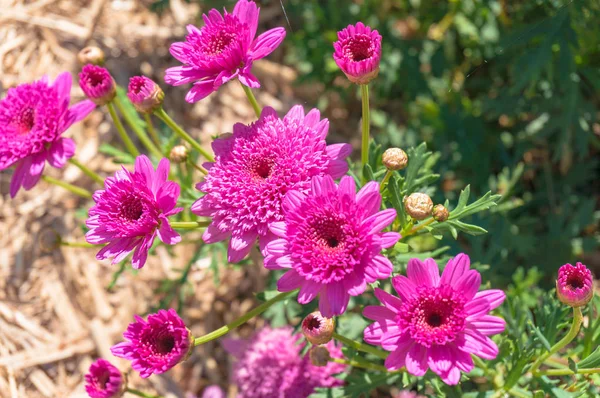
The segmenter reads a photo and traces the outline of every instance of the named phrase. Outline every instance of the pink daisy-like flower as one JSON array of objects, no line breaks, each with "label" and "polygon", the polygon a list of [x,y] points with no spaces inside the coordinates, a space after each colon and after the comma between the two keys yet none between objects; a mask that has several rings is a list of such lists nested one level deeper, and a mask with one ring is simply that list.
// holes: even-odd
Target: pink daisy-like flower
[{"label": "pink daisy-like flower", "polygon": [[131,323],[123,334],[127,341],[119,343],[111,348],[113,355],[129,360],[133,369],[139,372],[142,378],[146,378],[153,374],[160,374],[166,372],[180,362],[186,359],[193,346],[193,337],[183,321],[173,308],[168,310],[159,310],[158,313],[149,315],[146,320],[136,315],[135,322]]},{"label": "pink daisy-like flower", "polygon": [[79,75],[79,85],[86,96],[95,103],[100,106],[104,105],[113,100],[116,95],[116,84],[113,78],[107,69],[93,64],[87,64],[82,69]]},{"label": "pink daisy-like flower", "polygon": [[366,26],[360,21],[355,26],[351,25],[341,31],[338,32],[338,41],[334,42],[334,50],[333,57],[336,63],[348,78],[351,82],[358,84],[366,84],[376,77],[379,71],[379,66],[381,58],[381,42],[382,38],[378,31]]},{"label": "pink daisy-like flower", "polygon": [[375,294],[384,306],[366,306],[362,315],[376,322],[366,328],[364,332],[365,341],[391,352],[385,362],[386,369],[396,370],[406,366],[408,372],[416,376],[423,376],[429,368],[441,377],[446,384],[453,385],[459,383],[461,372],[470,372],[474,367],[471,353],[489,361],[498,355],[498,347],[488,336],[504,332],[505,320],[488,314],[505,300],[505,293],[500,290],[489,290],[478,292],[481,282],[481,275],[475,270],[470,270],[470,258],[464,254],[460,254],[448,262],[440,278],[439,270],[433,258],[423,262],[417,259],[409,260],[406,277],[401,275],[393,278],[392,283],[400,298],[375,288]]},{"label": "pink daisy-like flower", "polygon": [[205,26],[200,29],[192,25],[187,26],[188,34],[184,42],[177,42],[171,45],[170,53],[184,65],[167,69],[164,82],[176,86],[190,83],[194,83],[193,88],[186,94],[186,102],[193,103],[199,101],[218,89],[223,84],[237,77],[241,83],[249,87],[256,88],[260,87],[259,81],[251,72],[253,61],[263,58],[275,50],[285,37],[285,29],[280,27],[272,29],[260,35],[255,40],[259,16],[259,9],[254,2],[246,0],[239,0],[231,14],[224,10],[223,16],[215,9],[210,10],[208,14],[203,15]]},{"label": "pink daisy-like flower", "polygon": [[152,80],[144,76],[135,76],[130,78],[127,95],[130,100],[138,112],[145,113],[151,113],[161,107],[164,97],[164,93],[160,87]]},{"label": "pink daisy-like flower", "polygon": [[558,272],[558,277],[556,283],[557,294],[560,301],[572,307],[580,307],[585,305],[590,302],[594,294],[592,272],[583,264],[579,262],[575,266],[568,264],[561,266]]},{"label": "pink daisy-like flower", "polygon": [[[226,350],[237,359],[233,371],[233,379],[238,387],[238,398],[306,398],[318,387],[334,387],[343,385],[342,381],[332,376],[345,370],[345,365],[331,362],[322,367],[317,367],[312,364],[308,355],[302,357],[301,352],[305,343],[299,343],[301,335],[294,335],[291,327],[276,328],[264,327],[248,340],[224,339],[223,344]],[[341,349],[331,341],[325,347],[329,350],[331,357],[339,358],[343,357]]]},{"label": "pink daisy-like flower", "polygon": [[265,247],[265,267],[269,269],[288,269],[277,283],[278,290],[284,292],[300,288],[298,302],[305,305],[319,295],[319,311],[327,318],[342,314],[346,309],[350,296],[362,295],[367,284],[390,276],[393,269],[392,263],[385,257],[379,254],[382,249],[391,247],[399,240],[400,234],[396,232],[380,232],[394,221],[396,214],[394,208],[380,211],[381,199],[378,182],[369,182],[357,194],[354,179],[348,175],[342,178],[338,187],[331,176],[313,177],[311,184],[311,192],[307,194],[294,190],[288,192],[283,202],[284,220],[272,223],[269,228],[279,239],[274,240]]},{"label": "pink daisy-like flower", "polygon": [[104,359],[99,359],[90,366],[89,371],[85,376],[85,390],[91,398],[116,398],[121,396],[126,384],[123,376],[119,370],[108,361]]},{"label": "pink daisy-like flower", "polygon": [[215,140],[212,145],[216,156],[216,163],[204,163],[210,174],[196,187],[207,194],[192,204],[191,210],[197,215],[213,217],[213,221],[203,235],[204,242],[213,243],[231,237],[227,259],[231,262],[238,262],[247,255],[258,237],[261,247],[276,237],[268,231],[268,224],[283,219],[281,203],[285,194],[292,189],[305,194],[310,187],[310,179],[314,176],[328,174],[337,179],[346,173],[348,166],[344,159],[351,153],[350,144],[339,144],[327,145],[325,140],[329,124],[327,119],[321,120],[319,110],[313,109],[305,116],[302,106],[294,106],[282,120],[271,107],[264,108],[258,121],[248,126],[239,123],[234,126],[232,136]]},{"label": "pink daisy-like flower", "polygon": [[0,171],[16,165],[10,184],[10,194],[13,198],[21,187],[29,191],[39,181],[47,160],[54,168],[62,168],[68,159],[74,155],[75,145],[72,139],[60,137],[70,126],[86,117],[96,106],[90,101],[86,100],[69,107],[72,79],[70,73],[66,72],[59,75],[52,85],[46,77],[32,83],[28,83],[9,89],[5,98],[0,101]]},{"label": "pink daisy-like flower", "polygon": [[95,257],[100,260],[113,257],[112,265],[120,262],[133,250],[132,266],[137,269],[143,267],[156,235],[166,244],[177,244],[182,238],[171,227],[167,218],[180,212],[184,208],[175,208],[180,192],[179,184],[167,180],[170,166],[169,160],[163,157],[155,171],[148,157],[141,155],[136,158],[133,173],[125,169],[116,172],[114,177],[110,177],[105,180],[105,189],[96,191],[92,197],[96,203],[89,211],[89,217],[85,224],[90,228],[86,235],[87,242],[94,244],[106,244]]}]

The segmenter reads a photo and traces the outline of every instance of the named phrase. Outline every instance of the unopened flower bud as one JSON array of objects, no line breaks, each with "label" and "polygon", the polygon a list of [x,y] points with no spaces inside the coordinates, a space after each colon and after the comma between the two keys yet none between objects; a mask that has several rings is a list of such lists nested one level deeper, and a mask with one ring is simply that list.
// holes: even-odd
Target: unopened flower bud
[{"label": "unopened flower bud", "polygon": [[55,229],[51,228],[45,228],[40,231],[39,236],[39,241],[38,239],[40,250],[45,253],[50,253],[59,248],[61,244],[61,237]]},{"label": "unopened flower bud", "polygon": [[171,162],[179,164],[179,163],[183,163],[187,160],[189,153],[188,149],[183,145],[177,145],[172,148],[169,155],[169,159]]},{"label": "unopened flower bud", "polygon": [[433,214],[433,218],[438,222],[443,222],[447,220],[449,216],[449,212],[446,208],[446,207],[440,204],[434,206],[432,213]]},{"label": "unopened flower bud", "polygon": [[305,317],[302,323],[302,332],[309,342],[315,345],[327,344],[332,338],[335,324],[333,318],[324,318],[319,311],[315,311]]},{"label": "unopened flower bud", "polygon": [[143,113],[152,113],[161,107],[164,99],[164,92],[154,81],[144,76],[133,76],[129,82],[127,95],[138,112]]},{"label": "unopened flower bud", "polygon": [[579,262],[575,266],[568,264],[563,265],[559,270],[556,285],[558,299],[563,303],[572,307],[580,307],[585,305],[590,302],[594,295],[593,286],[593,279],[591,271],[583,264]]},{"label": "unopened flower bud", "polygon": [[417,193],[413,193],[404,199],[404,206],[407,213],[409,215],[414,219],[418,220],[422,220],[426,218],[431,215],[433,207],[433,203],[431,199],[428,195],[424,193]]},{"label": "unopened flower bud", "polygon": [[114,80],[107,69],[96,65],[88,64],[82,68],[82,71],[79,75],[79,84],[84,94],[96,104],[100,106],[105,105],[112,101],[116,95],[116,84]]},{"label": "unopened flower bud", "polygon": [[80,64],[83,65],[89,64],[96,65],[103,65],[105,60],[105,54],[100,48],[92,46],[83,48],[78,54],[77,58]]},{"label": "unopened flower bud", "polygon": [[309,351],[309,357],[311,362],[313,366],[320,367],[328,366],[327,365],[331,358],[330,354],[327,348],[321,345],[322,346],[313,346]]},{"label": "unopened flower bud", "polygon": [[395,171],[404,169],[408,163],[408,158],[406,153],[402,149],[398,148],[389,148],[383,153],[382,157],[382,161],[384,165],[388,170]]}]

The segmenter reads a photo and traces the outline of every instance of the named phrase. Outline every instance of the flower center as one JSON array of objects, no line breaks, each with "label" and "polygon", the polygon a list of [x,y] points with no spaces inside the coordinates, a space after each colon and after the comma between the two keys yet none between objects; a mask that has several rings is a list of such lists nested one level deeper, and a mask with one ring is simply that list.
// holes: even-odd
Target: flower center
[{"label": "flower center", "polygon": [[88,85],[94,87],[102,85],[104,81],[105,77],[104,73],[100,72],[93,71],[87,74],[87,81]]},{"label": "flower center", "polygon": [[308,316],[306,320],[304,322],[304,327],[310,331],[321,328],[321,321],[317,318],[313,316]]},{"label": "flower center", "polygon": [[175,341],[173,337],[169,335],[165,335],[167,336],[162,336],[158,339],[156,344],[157,352],[161,354],[166,354],[172,351],[175,346]]},{"label": "flower center", "polygon": [[20,134],[25,134],[31,131],[34,125],[35,121],[35,111],[32,107],[27,107],[18,114],[13,121],[17,131]]},{"label": "flower center", "polygon": [[567,280],[567,286],[572,290],[580,289],[584,287],[585,285],[584,281],[582,279],[579,275],[570,275]]},{"label": "flower center", "polygon": [[223,51],[236,37],[236,33],[222,29],[218,29],[210,38],[204,45],[203,51],[205,55],[213,57],[220,55]]},{"label": "flower center", "polygon": [[274,164],[275,164],[274,159],[267,157],[256,157],[249,160],[248,167],[251,175],[253,179],[264,180],[268,178],[271,174]]},{"label": "flower center", "polygon": [[399,325],[404,329],[408,330],[412,338],[422,345],[429,347],[434,344],[443,344],[453,341],[464,328],[466,315],[464,309],[465,300],[459,292],[455,292],[450,286],[439,286],[437,287],[420,287],[415,297],[404,303],[399,316]]},{"label": "flower center", "polygon": [[342,220],[336,219],[332,217],[327,217],[322,219],[318,219],[313,225],[314,231],[314,241],[318,246],[329,249],[335,249],[343,245],[343,225]]},{"label": "flower center", "polygon": [[346,57],[355,62],[359,62],[366,59],[370,58],[373,54],[373,49],[372,42],[370,36],[363,34],[352,37],[346,44],[343,49],[343,52]]},{"label": "flower center", "polygon": [[105,390],[110,376],[108,371],[105,371],[97,377],[97,388],[100,390]]},{"label": "flower center", "polygon": [[138,79],[132,80],[129,86],[130,91],[134,93],[135,94],[140,94],[145,85],[145,83],[144,79],[139,78],[141,79]]},{"label": "flower center", "polygon": [[132,221],[136,221],[140,219],[144,212],[144,208],[141,199],[133,195],[131,195],[126,198],[120,203],[120,209],[119,209],[121,217],[127,220]]}]

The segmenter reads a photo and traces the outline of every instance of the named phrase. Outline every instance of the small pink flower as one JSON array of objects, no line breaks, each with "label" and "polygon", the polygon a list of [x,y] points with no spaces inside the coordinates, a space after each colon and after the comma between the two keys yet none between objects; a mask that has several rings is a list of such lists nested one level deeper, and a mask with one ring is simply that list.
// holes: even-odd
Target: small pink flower
[{"label": "small pink flower", "polygon": [[334,42],[334,52],[333,57],[336,63],[348,78],[351,82],[358,84],[366,84],[376,77],[379,71],[379,66],[381,58],[381,42],[382,38],[378,31],[374,30],[359,21],[355,26],[351,25],[341,31],[338,32],[338,41]]},{"label": "small pink flower", "polygon": [[153,374],[160,374],[166,372],[180,362],[186,359],[193,345],[193,339],[190,332],[174,309],[159,310],[158,313],[149,315],[147,321],[136,315],[135,322],[131,323],[123,334],[127,341],[119,343],[111,348],[112,355],[129,360],[133,369],[139,372],[142,378],[146,378]]},{"label": "small pink flower", "polygon": [[218,385],[211,385],[206,387],[203,391],[201,398],[225,398],[227,397],[225,393],[222,388]]},{"label": "small pink flower", "polygon": [[180,193],[179,184],[167,180],[170,166],[168,159],[163,158],[155,171],[148,157],[141,155],[136,158],[134,173],[124,169],[116,172],[115,177],[110,177],[105,180],[105,189],[96,191],[92,197],[96,203],[89,211],[89,217],[85,224],[90,228],[86,235],[87,242],[94,244],[106,244],[95,257],[100,260],[113,257],[113,264],[120,262],[133,250],[132,266],[137,269],[143,267],[156,235],[166,244],[177,244],[182,238],[171,227],[167,218],[178,213],[184,209],[175,207]]},{"label": "small pink flower", "polygon": [[223,16],[215,9],[210,10],[208,14],[203,15],[205,26],[199,29],[192,25],[187,26],[188,33],[185,42],[177,42],[171,45],[170,53],[184,65],[167,69],[165,79],[166,83],[176,86],[191,83],[195,84],[186,96],[186,102],[193,103],[199,101],[218,89],[221,85],[237,77],[243,85],[254,88],[260,87],[259,81],[251,72],[253,61],[263,58],[275,50],[285,37],[285,29],[280,27],[272,29],[260,35],[255,40],[259,16],[259,9],[253,1],[239,0],[231,14],[224,10]]},{"label": "small pink flower", "polygon": [[367,343],[380,346],[391,353],[384,362],[388,370],[396,370],[405,366],[410,374],[423,377],[429,368],[441,377],[446,384],[453,385],[459,383],[461,372],[470,372],[474,367],[471,354],[490,360],[498,355],[498,347],[488,336],[504,332],[505,321],[501,318],[487,314],[504,302],[505,294],[500,290],[489,290],[478,292],[482,276],[475,270],[469,270],[470,262],[468,255],[460,254],[449,261],[440,278],[438,267],[433,259],[428,259],[423,262],[417,259],[409,260],[406,277],[401,275],[393,278],[392,283],[400,298],[375,288],[375,294],[384,306],[366,306],[362,315],[376,322],[365,328],[364,338]]},{"label": "small pink flower", "polygon": [[64,71],[51,85],[46,77],[32,83],[28,83],[9,89],[5,98],[0,101],[0,171],[16,165],[10,186],[10,194],[13,198],[21,187],[28,191],[39,182],[47,160],[54,168],[62,168],[75,151],[75,143],[69,138],[60,137],[70,126],[86,117],[96,106],[90,101],[86,100],[69,107],[72,79],[70,73]]},{"label": "small pink flower", "polygon": [[284,220],[270,224],[270,231],[280,238],[268,243],[264,250],[266,268],[288,270],[277,283],[278,290],[284,292],[300,288],[298,303],[306,304],[319,296],[319,310],[327,319],[345,312],[350,296],[358,296],[364,292],[367,284],[389,277],[393,269],[392,263],[385,257],[379,254],[382,249],[392,247],[401,236],[396,232],[381,232],[396,218],[396,210],[390,209],[380,211],[381,199],[378,182],[369,182],[357,194],[354,179],[349,176],[343,177],[338,187],[331,176],[312,178],[311,191],[307,194],[294,190],[288,192],[283,200]]},{"label": "small pink flower", "polygon": [[133,76],[129,82],[127,95],[130,100],[138,112],[145,113],[151,113],[161,107],[164,97],[164,93],[160,87],[152,80],[144,76]]},{"label": "small pink flower", "polygon": [[82,69],[79,75],[79,85],[86,96],[95,103],[100,106],[104,105],[112,101],[116,95],[116,84],[114,80],[107,69],[97,65],[87,64]]},{"label": "small pink flower", "polygon": [[561,302],[572,307],[580,307],[585,305],[590,302],[594,294],[592,272],[583,264],[579,262],[575,266],[568,264],[563,265],[558,272],[558,278],[556,282],[557,295]]},{"label": "small pink flower", "polygon": [[91,398],[116,398],[121,396],[126,386],[124,378],[120,371],[108,361],[104,359],[99,359],[90,366],[89,371],[85,376],[85,390]]},{"label": "small pink flower", "polygon": [[294,106],[282,120],[273,109],[265,106],[258,121],[249,126],[239,123],[233,126],[233,133],[225,138],[216,139],[212,144],[216,157],[216,162],[203,164],[210,171],[203,181],[196,187],[206,194],[192,205],[191,209],[196,215],[212,217],[213,221],[203,235],[204,242],[213,243],[231,237],[228,253],[228,262],[238,262],[248,254],[257,239],[262,248],[275,237],[268,229],[268,224],[283,219],[281,203],[285,194],[292,189],[306,194],[310,186],[310,179],[314,176],[327,174],[339,179],[349,169],[345,158],[351,153],[351,146],[347,144],[327,145],[325,139],[328,131],[329,123],[327,119],[321,120],[319,111],[315,108],[305,115],[302,106]]}]

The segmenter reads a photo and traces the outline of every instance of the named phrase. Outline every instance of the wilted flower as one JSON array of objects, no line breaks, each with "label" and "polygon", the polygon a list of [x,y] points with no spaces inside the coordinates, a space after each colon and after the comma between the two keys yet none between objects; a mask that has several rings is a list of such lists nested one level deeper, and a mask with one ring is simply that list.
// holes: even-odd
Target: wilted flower
[{"label": "wilted flower", "polygon": [[110,74],[108,70],[100,66],[89,64],[83,67],[79,75],[79,85],[86,96],[96,104],[100,106],[104,105],[112,101],[116,95],[116,84],[113,78]]},{"label": "wilted flower", "polygon": [[323,367],[328,365],[331,359],[329,351],[325,346],[319,345],[315,345],[310,348],[308,352],[309,358],[312,365],[319,367]]},{"label": "wilted flower", "polygon": [[328,174],[335,178],[341,177],[349,169],[345,159],[351,153],[351,146],[347,144],[327,145],[325,139],[329,125],[327,119],[321,120],[319,110],[313,109],[305,116],[302,106],[294,106],[282,120],[271,107],[264,108],[258,121],[248,126],[239,123],[234,125],[233,134],[216,140],[212,144],[216,157],[216,162],[203,164],[210,172],[196,188],[207,193],[192,205],[191,210],[198,215],[212,217],[213,221],[203,234],[204,242],[213,243],[231,237],[227,258],[231,262],[239,261],[247,255],[258,237],[261,248],[276,237],[268,230],[269,223],[283,219],[281,203],[285,194],[292,189],[307,194],[312,176]]},{"label": "wilted flower", "polygon": [[355,26],[351,25],[341,31],[338,32],[338,41],[334,42],[334,50],[333,57],[336,63],[348,78],[352,82],[358,84],[366,84],[376,77],[379,71],[379,66],[381,58],[381,42],[382,38],[378,31],[374,30],[359,21]]},{"label": "wilted flower", "polygon": [[440,278],[438,267],[433,259],[428,259],[423,262],[417,259],[409,260],[406,277],[401,275],[393,278],[392,283],[400,298],[375,288],[375,294],[384,306],[366,306],[362,315],[376,322],[365,328],[364,338],[367,343],[380,346],[391,353],[384,362],[388,370],[396,370],[405,366],[412,375],[423,376],[429,368],[441,377],[444,382],[451,385],[459,383],[461,372],[470,372],[474,367],[471,354],[490,360],[498,355],[498,347],[488,336],[504,332],[505,321],[501,318],[487,314],[504,302],[505,294],[500,290],[489,290],[478,292],[482,276],[475,270],[469,270],[470,262],[468,255],[460,254],[448,262]]},{"label": "wilted flower", "polygon": [[441,204],[438,204],[433,207],[432,214],[433,218],[438,222],[443,222],[447,220],[449,216],[449,212],[445,206]]},{"label": "wilted flower", "polygon": [[167,218],[178,213],[184,209],[175,207],[180,191],[179,184],[167,180],[170,166],[168,160],[163,157],[155,171],[148,157],[141,155],[136,158],[133,173],[125,169],[116,172],[115,177],[108,177],[105,181],[105,189],[96,191],[92,197],[96,203],[89,211],[89,217],[85,224],[90,228],[86,235],[86,240],[93,244],[106,244],[95,257],[100,260],[113,257],[113,264],[120,262],[133,250],[132,266],[137,269],[143,267],[156,235],[166,244],[176,244],[182,239],[171,227]]},{"label": "wilted flower", "polygon": [[432,212],[433,208],[433,203],[430,197],[424,193],[416,192],[404,198],[404,206],[406,211],[408,215],[417,220],[422,220],[430,216]]},{"label": "wilted flower", "polygon": [[591,271],[583,264],[579,262],[574,266],[570,264],[563,265],[558,272],[558,277],[556,283],[557,294],[560,301],[572,307],[580,307],[585,305],[590,302],[593,297],[593,279]]},{"label": "wilted flower", "polygon": [[91,398],[117,398],[122,396],[126,387],[126,382],[125,378],[119,370],[108,361],[104,359],[98,359],[90,366],[89,371],[85,376],[85,390]]},{"label": "wilted flower", "polygon": [[29,191],[39,181],[47,160],[53,167],[62,168],[75,151],[75,143],[69,138],[60,137],[70,126],[86,117],[96,106],[90,101],[83,101],[69,107],[72,79],[70,73],[66,72],[59,75],[52,85],[46,77],[32,83],[28,83],[9,89],[5,98],[0,101],[0,171],[16,165],[10,184],[10,194],[13,198],[21,187]]},{"label": "wilted flower", "polygon": [[395,171],[404,169],[408,163],[408,158],[406,153],[400,148],[389,148],[383,153],[382,158],[382,163],[388,170]]},{"label": "wilted flower", "polygon": [[[238,387],[239,398],[265,398],[272,397],[301,398],[308,397],[318,387],[333,387],[343,385],[342,381],[332,376],[345,370],[345,365],[332,362],[323,367],[313,366],[308,355],[302,357],[301,352],[304,344],[298,344],[301,335],[292,335],[293,329],[289,327],[272,329],[268,326],[259,331],[249,340],[224,339],[223,343],[226,350],[237,359],[233,372],[233,379]],[[343,358],[341,350],[332,341],[325,346],[329,351],[331,356],[337,358]]]},{"label": "wilted flower", "polygon": [[165,79],[166,83],[176,86],[191,83],[195,84],[186,96],[186,101],[192,103],[200,100],[217,90],[221,85],[237,77],[243,85],[254,88],[260,87],[259,81],[251,72],[253,61],[263,58],[275,50],[285,37],[285,29],[280,27],[272,29],[260,35],[255,39],[259,16],[259,9],[254,2],[246,0],[239,0],[231,14],[224,10],[223,16],[215,9],[210,10],[208,14],[203,15],[205,26],[199,29],[192,25],[187,26],[188,34],[184,42],[178,42],[171,45],[170,53],[184,65],[167,69]]},{"label": "wilted flower", "polygon": [[81,65],[91,64],[96,65],[103,65],[105,60],[105,54],[99,47],[89,46],[84,48],[78,53],[77,58]]},{"label": "wilted flower", "polygon": [[399,240],[400,234],[396,232],[381,232],[396,218],[396,210],[390,209],[380,211],[381,199],[378,182],[369,182],[357,194],[354,179],[344,175],[338,187],[330,175],[311,179],[311,192],[307,194],[291,189],[283,199],[284,220],[272,223],[269,228],[279,239],[274,240],[265,247],[265,267],[269,269],[284,269],[288,270],[277,282],[278,290],[284,292],[300,288],[297,302],[306,304],[319,296],[319,309],[323,316],[330,318],[345,312],[350,296],[362,295],[368,283],[389,277],[393,269],[392,263],[384,256],[379,254],[382,249],[391,247]]},{"label": "wilted flower", "polygon": [[331,318],[326,318],[318,311],[314,311],[305,317],[302,323],[302,332],[305,337],[311,344],[318,345],[325,344],[331,340],[334,332],[335,324],[334,320]]},{"label": "wilted flower", "polygon": [[135,76],[130,78],[127,95],[130,100],[137,111],[141,113],[151,113],[160,108],[162,105],[164,97],[164,93],[160,87],[152,80],[144,76]]},{"label": "wilted flower", "polygon": [[159,310],[158,313],[149,315],[146,320],[136,315],[135,322],[131,323],[123,334],[127,341],[119,343],[111,348],[113,355],[129,360],[133,369],[139,372],[142,378],[146,378],[153,374],[160,374],[166,372],[180,362],[185,360],[193,347],[193,338],[183,322],[174,309]]}]

